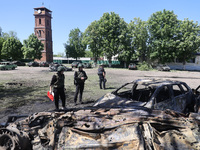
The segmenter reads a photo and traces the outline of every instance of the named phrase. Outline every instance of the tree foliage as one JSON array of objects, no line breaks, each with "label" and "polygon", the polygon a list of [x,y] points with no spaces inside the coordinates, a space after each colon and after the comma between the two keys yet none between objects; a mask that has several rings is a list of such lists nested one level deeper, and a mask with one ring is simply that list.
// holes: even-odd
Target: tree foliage
[{"label": "tree foliage", "polygon": [[21,49],[22,47],[22,43],[17,39],[13,37],[8,38],[5,42],[4,40],[3,45],[1,53],[3,59],[7,59],[18,60],[23,58],[23,54]]},{"label": "tree foliage", "polygon": [[2,57],[1,58],[1,53],[3,46],[3,42],[4,44],[5,40],[3,37],[0,37],[0,60]]},{"label": "tree foliage", "polygon": [[98,59],[102,54],[103,50],[102,43],[103,45],[102,40],[99,28],[99,21],[95,21],[91,23],[87,28],[84,33],[84,39],[83,37],[84,42],[86,42],[89,48],[92,53],[95,63],[96,63]]},{"label": "tree foliage", "polygon": [[89,50],[88,52],[86,49],[85,53],[85,57],[93,58],[91,57],[93,57],[93,53]]},{"label": "tree foliage", "polygon": [[42,42],[41,44],[41,42],[37,37],[36,35],[32,34],[28,37],[28,39],[23,41],[23,48],[22,48],[25,59],[26,58],[34,60],[35,59],[41,59],[42,57],[42,50],[44,50],[44,46]]},{"label": "tree foliage", "polygon": [[177,57],[184,65],[186,61],[187,61],[194,57],[194,54],[198,52],[200,45],[200,36],[199,38],[200,32],[200,28],[198,24],[199,23],[195,23],[192,21],[187,20],[189,19],[185,19],[182,21],[180,21],[179,28],[177,44]]},{"label": "tree foliage", "polygon": [[120,52],[126,49],[127,43],[127,35],[128,29],[127,24],[119,15],[112,12],[110,13],[104,13],[102,17],[100,18],[99,23],[99,30],[102,40],[102,44],[103,52],[107,57],[109,61],[110,66],[112,57],[116,55]]},{"label": "tree foliage", "polygon": [[69,40],[68,40],[66,45],[65,43],[65,48],[66,56],[68,57],[72,57],[76,59],[76,61],[78,57],[83,57],[85,54],[86,44],[84,44],[83,39],[83,34],[80,30],[79,28],[74,28],[76,29],[71,30],[69,36]]},{"label": "tree foliage", "polygon": [[131,40],[131,51],[135,51],[135,57],[133,58],[136,58],[140,60],[140,62],[146,61],[149,53],[148,50],[148,43],[149,37],[147,27],[147,23],[139,18],[134,18],[134,20],[129,23],[129,28]]},{"label": "tree foliage", "polygon": [[155,13],[152,14],[148,21],[148,26],[150,37],[150,41],[151,51],[150,58],[154,60],[156,60],[161,63],[172,62],[176,57],[176,44],[177,40],[178,20],[176,15],[175,15],[173,11],[168,11],[164,9],[163,11],[159,11]]}]

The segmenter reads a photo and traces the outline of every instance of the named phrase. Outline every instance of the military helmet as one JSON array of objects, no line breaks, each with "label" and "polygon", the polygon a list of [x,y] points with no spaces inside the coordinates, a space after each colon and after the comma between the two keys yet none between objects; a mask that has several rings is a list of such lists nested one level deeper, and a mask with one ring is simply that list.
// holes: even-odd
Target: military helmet
[{"label": "military helmet", "polygon": [[57,70],[57,71],[62,72],[60,71],[65,71],[65,68],[63,66],[59,66]]},{"label": "military helmet", "polygon": [[78,68],[82,67],[83,69],[83,66],[80,62],[78,65]]}]

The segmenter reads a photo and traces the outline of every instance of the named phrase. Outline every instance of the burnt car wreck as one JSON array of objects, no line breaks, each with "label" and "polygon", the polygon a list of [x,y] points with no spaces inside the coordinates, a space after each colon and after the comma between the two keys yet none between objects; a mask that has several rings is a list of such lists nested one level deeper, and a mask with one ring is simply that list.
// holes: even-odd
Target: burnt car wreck
[{"label": "burnt car wreck", "polygon": [[[35,149],[39,150],[58,149],[133,149],[138,150],[145,149],[149,150],[158,149],[200,149],[200,114],[197,112],[199,108],[193,101],[198,101],[198,91],[193,91],[183,82],[164,81],[156,80],[137,80],[123,86],[111,93],[105,95],[96,102],[93,107],[86,107],[82,109],[73,109],[57,112],[41,112],[33,114],[23,119],[17,119],[25,116],[10,116],[7,123],[1,126],[0,131],[0,148],[9,149]],[[181,103],[185,102],[180,108],[170,106],[166,107],[156,106],[161,101],[157,101],[157,96],[164,87],[173,85],[180,85],[178,86],[187,96],[188,100],[186,100],[180,95]],[[134,97],[135,90],[140,89],[139,84],[145,85],[147,87],[151,87],[156,89],[147,97],[140,98],[140,93]],[[180,103],[175,103],[177,96],[174,95],[171,90],[176,88],[169,89],[171,102],[167,105],[175,104],[179,104]],[[132,85],[131,89],[126,88],[127,85]],[[144,96],[145,92],[141,95]]]}]

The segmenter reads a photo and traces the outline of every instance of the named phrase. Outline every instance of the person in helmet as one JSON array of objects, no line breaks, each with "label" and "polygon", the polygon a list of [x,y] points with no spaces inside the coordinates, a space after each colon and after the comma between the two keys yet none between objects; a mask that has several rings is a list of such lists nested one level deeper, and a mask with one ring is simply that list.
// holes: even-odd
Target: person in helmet
[{"label": "person in helmet", "polygon": [[54,75],[53,75],[50,85],[50,91],[51,93],[54,92],[54,98],[55,106],[56,110],[59,110],[59,96],[62,102],[62,109],[65,109],[65,87],[64,82],[65,84],[65,78],[64,74],[65,68],[63,66],[59,66],[57,70],[57,73]]},{"label": "person in helmet", "polygon": [[79,101],[82,105],[83,101],[82,103],[82,94],[83,94],[85,79],[86,81],[88,77],[87,76],[86,72],[84,71],[83,70],[83,66],[84,65],[80,64],[78,66],[78,71],[75,71],[74,76],[74,84],[76,85],[76,89],[74,97],[74,102],[76,106],[77,102],[77,98],[79,93]]},{"label": "person in helmet", "polygon": [[98,69],[99,83],[100,89],[102,89],[102,82],[103,84],[103,89],[107,88],[105,86],[106,80],[105,75],[106,77],[106,74],[103,64],[100,64],[99,68]]}]

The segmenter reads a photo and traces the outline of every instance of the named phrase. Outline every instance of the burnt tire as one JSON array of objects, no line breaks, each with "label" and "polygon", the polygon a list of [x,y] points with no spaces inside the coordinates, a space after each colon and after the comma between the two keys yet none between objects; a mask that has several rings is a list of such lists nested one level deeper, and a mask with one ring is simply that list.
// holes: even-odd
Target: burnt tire
[{"label": "burnt tire", "polygon": [[0,129],[0,149],[13,150],[32,150],[32,146],[30,140],[26,137],[20,136],[16,133],[7,129]]},{"label": "burnt tire", "polygon": [[15,150],[15,149],[20,147],[16,147],[17,145],[16,140],[14,138],[14,134],[8,130],[4,129],[0,131],[0,148],[4,149],[8,150],[7,149],[11,150]]}]

